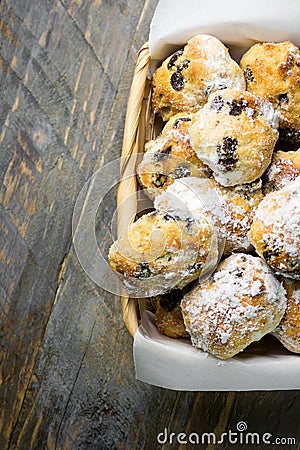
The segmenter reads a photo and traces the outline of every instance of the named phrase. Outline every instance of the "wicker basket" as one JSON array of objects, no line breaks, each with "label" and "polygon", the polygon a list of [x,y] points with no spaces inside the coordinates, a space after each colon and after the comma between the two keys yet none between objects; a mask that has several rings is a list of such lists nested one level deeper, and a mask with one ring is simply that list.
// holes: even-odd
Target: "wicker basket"
[{"label": "wicker basket", "polygon": [[[143,152],[145,142],[154,137],[154,115],[151,111],[150,104],[150,81],[147,77],[150,59],[149,44],[147,41],[139,50],[131,88],[127,107],[122,150],[122,157],[120,171],[120,183],[117,196],[118,214],[118,236],[122,234],[126,229],[131,218],[134,217],[137,211],[137,201],[131,200],[129,205],[122,207],[124,200],[136,193],[139,188],[136,176],[135,158],[133,156]],[[133,338],[139,325],[139,321],[145,309],[151,309],[151,301],[144,299],[130,298],[125,289],[122,289],[121,305],[122,309],[123,319],[128,330]]]}]

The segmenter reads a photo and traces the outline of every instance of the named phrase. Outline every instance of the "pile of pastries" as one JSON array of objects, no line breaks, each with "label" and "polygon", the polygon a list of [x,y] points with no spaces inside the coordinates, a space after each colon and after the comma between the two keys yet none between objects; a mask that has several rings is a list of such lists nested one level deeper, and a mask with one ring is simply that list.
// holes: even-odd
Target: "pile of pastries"
[{"label": "pile of pastries", "polygon": [[152,110],[165,123],[159,136],[146,143],[143,156],[137,168],[138,182],[153,202],[153,209],[140,217],[129,226],[128,232],[112,245],[109,254],[110,266],[120,274],[129,292],[136,294],[143,285],[145,296],[152,297],[156,312],[156,324],[159,332],[173,338],[190,337],[193,346],[222,359],[227,359],[241,352],[250,344],[271,332],[289,351],[300,353],[300,148],[300,53],[298,47],[290,42],[255,44],[243,55],[239,64],[232,59],[227,48],[215,36],[199,35],[189,40],[185,47],[168,57],[155,72],[152,78]]}]

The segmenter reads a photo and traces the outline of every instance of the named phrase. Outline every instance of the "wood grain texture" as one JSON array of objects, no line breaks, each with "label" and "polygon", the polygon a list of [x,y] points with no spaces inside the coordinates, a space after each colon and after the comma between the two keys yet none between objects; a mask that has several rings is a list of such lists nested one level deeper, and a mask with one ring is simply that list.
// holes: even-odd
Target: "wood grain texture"
[{"label": "wood grain texture", "polygon": [[[271,432],[275,436],[295,436],[299,443],[289,448],[299,448],[300,436],[299,419],[300,392],[198,393],[168,391],[135,381],[132,354],[132,341],[122,322],[119,300],[96,286],[82,270],[72,246],[71,226],[72,214],[77,195],[85,182],[97,169],[120,155],[126,106],[137,50],[148,37],[150,23],[157,0],[2,0],[0,4],[0,84],[1,88],[0,129],[0,279],[1,369],[0,450],[80,449],[84,450],[176,448],[192,448],[178,443],[159,445],[155,436],[166,428],[171,432],[215,432],[218,436],[229,429],[235,430],[237,421],[246,420],[250,431]],[[109,216],[115,207],[113,195],[108,210],[97,230],[99,239],[104,239]],[[201,448],[221,448],[212,444]]]}]

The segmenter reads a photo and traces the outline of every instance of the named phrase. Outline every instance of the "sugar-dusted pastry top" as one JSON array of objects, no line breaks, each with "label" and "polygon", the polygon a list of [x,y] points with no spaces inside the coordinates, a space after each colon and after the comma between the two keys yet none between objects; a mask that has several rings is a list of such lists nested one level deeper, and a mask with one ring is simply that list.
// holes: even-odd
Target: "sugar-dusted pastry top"
[{"label": "sugar-dusted pastry top", "polygon": [[214,237],[214,230],[209,220],[202,214],[196,222],[190,215],[184,218],[158,212],[152,212],[142,216],[128,228],[127,233],[123,234],[111,247],[109,253],[110,266],[117,272],[122,275],[124,283],[128,290],[134,293],[140,292],[140,296],[153,296],[167,292],[175,288],[181,288],[199,277],[205,267],[211,263],[216,264],[218,255],[211,251]]},{"label": "sugar-dusted pastry top", "polygon": [[211,277],[205,282],[197,285],[183,297],[181,305],[186,327],[191,336],[192,344],[196,347],[208,352],[221,359],[227,359],[235,355],[244,349],[252,342],[260,339],[266,334],[273,331],[277,326],[282,318],[286,308],[286,298],[285,291],[268,266],[261,258],[243,254],[234,254],[222,262]]},{"label": "sugar-dusted pastry top", "polygon": [[228,256],[234,252],[250,252],[253,248],[249,239],[249,232],[255,210],[263,197],[261,180],[251,183],[232,188],[227,188],[222,186],[213,179],[191,177],[175,180],[161,195],[157,196],[154,202],[155,208],[158,210],[168,211],[172,214],[177,216],[183,213],[183,204],[186,206],[196,219],[198,213],[205,214],[211,217],[217,230],[219,240],[223,240],[224,247],[223,252],[224,256]]},{"label": "sugar-dusted pastry top", "polygon": [[166,121],[173,115],[179,112],[195,112],[205,104],[210,93],[217,90],[235,87],[239,89],[245,89],[245,81],[243,72],[235,61],[230,57],[228,49],[215,37],[207,35],[198,35],[189,40],[186,46],[166,59],[153,75],[152,84],[153,88],[152,103],[154,112],[158,114]]},{"label": "sugar-dusted pastry top", "polygon": [[263,190],[265,194],[275,191],[280,189],[290,182],[295,180],[300,174],[300,150],[295,151],[278,151],[273,153],[272,161],[270,165],[266,171],[263,176]]},{"label": "sugar-dusted pastry top", "polygon": [[300,176],[296,180],[289,183],[279,190],[271,193],[266,196],[257,207],[250,230],[250,239],[255,248],[257,253],[277,272],[291,278],[300,279]]},{"label": "sugar-dusted pastry top", "polygon": [[260,97],[269,100],[273,106],[280,114],[280,135],[283,140],[287,140],[296,143],[300,143],[300,52],[297,46],[288,41],[277,43],[259,43],[251,47],[243,56],[240,63],[245,75],[247,86],[247,90]]}]

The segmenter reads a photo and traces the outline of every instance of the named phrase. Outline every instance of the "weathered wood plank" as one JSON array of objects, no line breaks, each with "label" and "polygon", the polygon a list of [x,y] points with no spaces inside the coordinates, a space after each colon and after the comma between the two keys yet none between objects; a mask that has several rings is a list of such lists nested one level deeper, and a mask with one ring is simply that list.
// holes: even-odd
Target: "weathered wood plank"
[{"label": "weathered wood plank", "polygon": [[[0,449],[80,449],[87,450],[161,448],[156,441],[157,434],[167,428],[170,433],[215,432],[218,436],[230,429],[235,430],[237,421],[246,420],[250,431],[269,432],[279,436],[295,436],[300,443],[298,392],[203,393],[175,392],[149,386],[135,380],[132,357],[132,341],[123,324],[118,299],[96,287],[84,273],[71,246],[71,219],[74,203],[81,187],[94,170],[120,155],[125,111],[137,50],[148,37],[149,24],[157,1],[43,0],[2,0],[0,19],[2,44],[0,54],[0,85],[5,95],[1,96],[0,121],[0,201],[0,289],[2,394],[0,416]],[[106,236],[105,226],[116,205],[111,200],[102,224],[97,228],[100,240]],[[176,443],[163,448],[193,448]],[[208,449],[220,447],[209,444]]]},{"label": "weathered wood plank", "polygon": [[9,301],[5,316],[1,310],[1,359],[0,366],[2,387],[1,392],[1,430],[0,439],[1,445],[5,448],[18,416],[31,374],[32,367],[38,351],[38,347],[35,342],[40,340],[44,333],[45,328],[51,309],[54,292],[45,277],[42,271],[34,260],[33,255],[29,252],[24,269],[14,292]]},{"label": "weathered wood plank", "polygon": [[[20,278],[26,264],[28,253],[28,248],[15,226],[4,210],[2,206],[0,206],[0,250],[0,285],[5,292],[7,297],[11,297],[13,295],[14,291],[18,285]],[[1,303],[5,299],[1,298]]]}]

